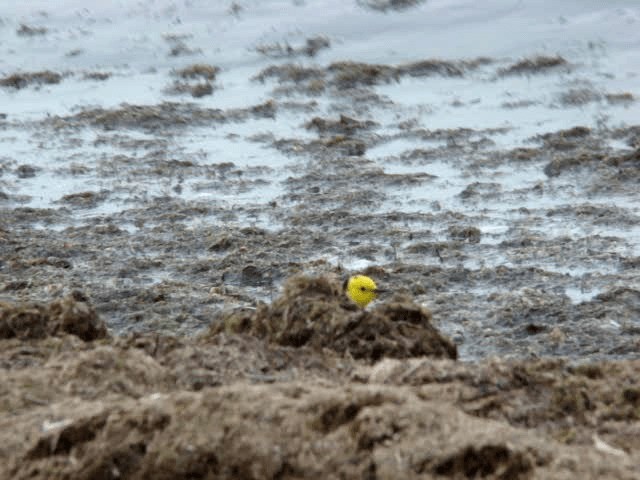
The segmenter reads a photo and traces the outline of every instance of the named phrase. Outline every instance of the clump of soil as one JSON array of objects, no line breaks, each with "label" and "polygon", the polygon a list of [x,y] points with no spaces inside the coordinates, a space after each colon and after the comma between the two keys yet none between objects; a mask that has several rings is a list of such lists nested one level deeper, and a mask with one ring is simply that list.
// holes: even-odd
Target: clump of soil
[{"label": "clump of soil", "polygon": [[[175,337],[150,333],[111,338],[84,296],[78,292],[47,305],[0,305],[0,478],[284,478],[371,478],[473,478],[520,479],[605,478],[630,480],[637,477],[640,388],[637,378],[638,361],[571,364],[559,359],[509,361],[496,358],[474,363],[456,362],[447,353],[428,358],[421,351],[411,358],[389,358],[388,352],[374,364],[368,355],[359,359],[326,343],[329,339],[339,346],[344,336],[361,347],[368,335],[383,335],[391,342],[407,345],[430,327],[428,311],[398,299],[363,312],[345,299],[338,283],[325,277],[297,277],[288,282],[284,295],[271,306],[237,314],[235,326],[249,335],[228,334],[213,330],[199,337]],[[272,341],[285,327],[300,331],[303,317],[322,347],[285,345]],[[637,303],[637,292],[619,291],[610,294]]]},{"label": "clump of soil", "polygon": [[[633,379],[637,363],[623,362],[599,366],[568,366],[561,361],[485,362],[476,365],[434,359],[384,360],[373,366],[362,365],[350,375],[335,369],[333,377],[314,378],[312,371],[328,359],[304,352],[314,363],[300,364],[299,349],[265,357],[264,346],[239,338],[211,344],[148,335],[91,345],[64,339],[45,339],[26,348],[13,344],[3,344],[0,377],[5,387],[0,402],[3,423],[0,474],[3,478],[266,478],[329,478],[336,474],[345,479],[369,478],[374,474],[383,478],[468,478],[527,479],[596,478],[633,479],[637,473],[638,386]],[[219,385],[213,388],[180,383],[184,374],[214,375],[227,369],[258,370],[266,359],[279,369],[291,368],[289,378],[276,378],[266,375],[242,378],[218,376]],[[23,361],[33,354],[39,357],[32,366]],[[13,367],[3,360],[14,358]]]},{"label": "clump of soil", "polygon": [[430,59],[401,65],[397,68],[399,73],[413,77],[422,77],[435,75],[439,75],[449,77],[454,77],[463,76],[466,71],[478,68],[479,66],[491,63],[491,59],[482,57],[476,59],[467,61],[449,61],[437,59]]},{"label": "clump of soil", "polygon": [[398,11],[406,10],[416,6],[424,2],[424,0],[358,0],[358,4],[366,8],[376,11],[386,12],[391,10]]},{"label": "clump of soil", "polygon": [[62,299],[54,301],[48,305],[34,304],[16,304],[0,302],[0,339],[18,338],[23,339],[37,339],[65,333],[75,335],[83,340],[88,341],[107,337],[107,330],[105,325],[98,317],[95,311],[87,302],[86,297],[80,292],[75,292]]},{"label": "clump of soil", "polygon": [[9,87],[17,89],[21,89],[31,85],[54,84],[60,83],[62,79],[62,75],[58,73],[46,70],[46,71],[15,73],[0,79],[0,86]]},{"label": "clump of soil", "polygon": [[305,45],[298,47],[293,47],[287,43],[283,44],[278,42],[271,44],[260,45],[254,50],[270,58],[274,58],[293,57],[303,55],[311,57],[315,56],[317,52],[323,49],[329,48],[331,44],[329,38],[322,36],[317,36],[306,39]]},{"label": "clump of soil", "polygon": [[625,92],[621,93],[613,93],[605,94],[605,98],[609,104],[618,104],[627,105],[634,102],[636,100],[634,95],[629,92]]},{"label": "clump of soil", "polygon": [[33,178],[40,169],[41,168],[31,165],[27,164],[23,164],[16,167],[15,174],[20,178]]},{"label": "clump of soil", "polygon": [[262,118],[274,118],[278,106],[272,99],[263,103],[248,107],[223,110],[212,108],[202,108],[193,103],[175,102],[166,102],[156,105],[133,105],[124,103],[114,108],[88,108],[72,115],[62,117],[56,116],[46,121],[56,128],[66,128],[89,124],[108,130],[114,130],[118,128],[125,128],[140,129],[154,132],[185,127],[192,125],[209,125],[217,122],[238,121],[253,117]]},{"label": "clump of soil", "polygon": [[481,238],[481,231],[477,227],[469,226],[450,226],[448,229],[449,238],[455,240],[466,241],[470,243],[479,243]]},{"label": "clump of soil", "polygon": [[196,99],[213,93],[214,88],[211,82],[215,80],[216,76],[220,71],[219,67],[207,64],[193,64],[184,68],[175,71],[173,74],[180,79],[173,82],[170,86],[165,89],[165,92],[169,94],[182,94],[187,93]]},{"label": "clump of soil", "polygon": [[279,345],[297,347],[307,346],[316,349],[330,349],[340,354],[373,362],[383,357],[406,358],[417,356],[432,356],[438,358],[457,358],[456,346],[433,327],[430,311],[401,298],[375,307],[370,310],[361,310],[351,303],[344,294],[340,283],[325,277],[314,278],[301,276],[293,278],[286,283],[283,294],[270,305],[261,305],[255,310],[238,310],[225,314],[221,320],[212,326],[210,336],[221,332],[234,333],[247,333]]},{"label": "clump of soil", "polygon": [[586,88],[576,88],[570,89],[559,96],[559,102],[564,106],[582,106],[592,102],[596,102],[602,100],[602,95],[593,89],[585,87]]},{"label": "clump of soil", "polygon": [[168,54],[169,57],[188,56],[198,54],[203,51],[199,48],[191,48],[186,42],[186,40],[192,37],[189,35],[182,35],[168,34],[163,36],[164,40],[170,45],[170,50]]},{"label": "clump of soil", "polygon": [[175,82],[164,91],[169,94],[182,94],[187,93],[191,95],[192,97],[197,98],[212,94],[214,90],[213,86],[208,82],[197,83],[193,84],[185,82]]},{"label": "clump of soil", "polygon": [[99,203],[105,200],[107,193],[105,192],[100,192],[84,191],[86,192],[81,192],[64,195],[60,200],[61,202],[66,203],[73,206],[83,208],[93,208]]},{"label": "clump of soil", "polygon": [[315,117],[305,124],[305,127],[310,130],[312,129],[316,130],[321,134],[333,133],[334,134],[351,135],[362,130],[368,130],[378,125],[378,123],[370,120],[362,121],[341,114],[339,120],[332,120],[319,117]]},{"label": "clump of soil", "polygon": [[336,88],[338,92],[344,89],[353,89],[364,88],[397,81],[403,76],[418,77],[425,77],[437,75],[449,77],[456,77],[463,76],[467,71],[475,69],[486,64],[491,63],[491,59],[482,57],[471,60],[451,61],[436,59],[428,59],[396,66],[348,61],[334,62],[325,68],[311,67],[303,67],[299,65],[291,64],[269,66],[253,78],[262,82],[269,78],[275,78],[281,83],[289,82],[297,85],[311,95],[321,92],[328,85]]},{"label": "clump of soil", "polygon": [[83,75],[83,79],[88,80],[100,81],[104,81],[110,78],[112,74],[107,72],[88,72]]},{"label": "clump of soil", "polygon": [[551,177],[555,177],[572,170],[579,168],[592,168],[603,172],[609,169],[617,181],[634,181],[638,179],[638,167],[640,164],[640,148],[634,151],[626,154],[608,156],[606,153],[584,151],[576,155],[564,156],[555,158],[545,166],[544,171],[547,176]]},{"label": "clump of soil", "polygon": [[40,27],[32,26],[24,24],[21,24],[19,28],[16,30],[16,34],[19,36],[31,37],[45,35],[49,30],[45,27]]},{"label": "clump of soil", "polygon": [[563,66],[567,66],[568,62],[562,56],[536,56],[536,57],[524,59],[503,69],[499,70],[499,74],[504,76],[509,75],[518,75],[527,74],[544,73],[551,69]]},{"label": "clump of soil", "polygon": [[333,75],[333,83],[339,88],[353,88],[359,86],[369,86],[398,80],[398,74],[395,68],[390,66],[349,61],[338,62],[333,63],[327,67],[327,71]]},{"label": "clump of soil", "polygon": [[286,64],[284,65],[273,65],[263,69],[260,73],[253,77],[253,80],[263,82],[270,78],[274,78],[280,82],[290,82],[297,83],[309,80],[316,80],[316,81],[324,79],[324,72],[321,68],[309,67],[305,67],[293,64]]},{"label": "clump of soil", "polygon": [[216,66],[207,64],[193,64],[176,71],[175,75],[180,77],[186,79],[202,78],[206,80],[215,80],[216,76],[219,72],[220,68]]}]

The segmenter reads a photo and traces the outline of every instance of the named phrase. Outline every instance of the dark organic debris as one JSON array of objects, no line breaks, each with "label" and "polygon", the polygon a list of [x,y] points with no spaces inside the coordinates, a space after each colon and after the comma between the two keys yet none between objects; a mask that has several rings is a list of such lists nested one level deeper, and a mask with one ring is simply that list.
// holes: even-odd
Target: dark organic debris
[{"label": "dark organic debris", "polygon": [[173,74],[184,79],[195,79],[199,78],[212,81],[215,80],[216,76],[220,71],[220,68],[216,66],[208,64],[193,64],[178,70]]},{"label": "dark organic debris", "polygon": [[110,78],[112,74],[107,72],[88,72],[83,75],[83,79],[88,80],[100,81],[104,81]]},{"label": "dark organic debris", "polygon": [[189,56],[199,54],[203,51],[199,48],[192,48],[188,46],[184,40],[179,38],[171,39],[167,38],[167,40],[171,45],[168,56],[172,57],[185,56]]},{"label": "dark organic debris", "polygon": [[19,28],[15,31],[18,36],[23,36],[28,37],[45,35],[48,31],[47,27],[40,27],[32,26],[24,24],[21,24]]},{"label": "dark organic debris", "polygon": [[21,89],[31,85],[54,84],[60,83],[62,76],[61,74],[47,70],[46,71],[15,73],[0,79],[0,86],[11,87],[17,89]]},{"label": "dark organic debris", "polygon": [[611,93],[605,94],[605,98],[607,102],[613,105],[617,105],[619,104],[624,105],[628,105],[631,103],[635,102],[636,98],[632,93],[628,92],[624,92],[622,93]]},{"label": "dark organic debris", "polygon": [[73,115],[62,117],[52,117],[45,121],[57,128],[62,128],[88,124],[110,130],[125,128],[149,130],[173,129],[195,125],[201,125],[229,121],[237,121],[252,117],[265,118],[273,118],[277,111],[277,103],[269,99],[264,103],[245,108],[224,110],[212,108],[203,108],[194,103],[176,102],[165,102],[155,105],[133,105],[124,103],[117,107],[108,109],[102,108],[92,108],[83,110]]},{"label": "dark organic debris", "polygon": [[483,65],[491,63],[492,59],[482,57],[473,60],[451,61],[436,59],[430,59],[401,65],[396,68],[401,75],[408,75],[412,77],[421,77],[437,75],[448,77],[456,77],[463,76],[468,70],[473,70]]},{"label": "dark organic debris", "polygon": [[552,177],[558,176],[569,170],[574,170],[578,168],[587,168],[603,170],[608,169],[615,173],[615,178],[619,181],[637,181],[640,177],[640,148],[632,152],[615,155],[608,155],[602,152],[583,152],[577,155],[563,156],[559,156],[555,158],[545,166],[544,171],[547,176]]},{"label": "dark organic debris", "polygon": [[464,200],[471,200],[484,197],[489,198],[495,197],[500,194],[502,187],[500,183],[478,182],[472,182],[465,187],[458,195]]},{"label": "dark organic debris", "polygon": [[25,164],[21,164],[23,165],[18,166],[15,171],[16,175],[20,178],[33,178],[40,169],[31,165]]},{"label": "dark organic debris", "polygon": [[362,121],[341,114],[339,120],[330,120],[318,117],[315,117],[305,124],[306,129],[314,129],[323,135],[328,133],[335,134],[351,135],[362,130],[368,130],[378,125],[378,123],[373,121],[368,120]]},{"label": "dark organic debris", "polygon": [[303,86],[311,93],[321,91],[327,85],[335,87],[340,90],[345,89],[353,89],[388,83],[399,80],[402,76],[419,77],[424,77],[437,75],[451,77],[459,77],[470,71],[492,62],[489,58],[480,57],[475,59],[467,60],[452,61],[437,59],[427,59],[395,66],[349,61],[334,62],[325,68],[311,67],[305,67],[293,64],[270,66],[261,71],[254,79],[263,82],[267,79],[274,78],[281,83],[289,82]]},{"label": "dark organic debris", "polygon": [[249,336],[218,335],[194,339],[135,334],[88,344],[68,335],[35,340],[3,339],[0,354],[2,389],[0,411],[8,425],[1,431],[0,470],[1,478],[111,478],[115,471],[120,478],[282,478],[282,471],[292,478],[371,478],[372,471],[387,478],[458,478],[527,479],[606,478],[631,480],[637,475],[640,390],[637,378],[638,361],[574,364],[559,360],[537,359],[510,361],[497,358],[476,363],[429,358],[385,359],[370,366],[323,352],[267,344]]},{"label": "dark organic debris", "polygon": [[304,45],[297,47],[293,47],[287,43],[283,44],[277,42],[272,44],[259,45],[255,50],[265,56],[273,58],[293,57],[303,55],[311,57],[315,56],[319,51],[330,47],[330,41],[327,37],[321,36],[307,38]]},{"label": "dark organic debris", "polygon": [[399,76],[397,70],[393,67],[385,65],[370,64],[350,61],[339,62],[333,63],[327,67],[327,72],[332,74],[332,83],[341,88],[352,88],[360,86],[369,86],[398,80]]},{"label": "dark organic debris", "polygon": [[586,87],[582,88],[573,88],[559,95],[559,102],[564,106],[582,106],[589,103],[599,101],[602,99],[602,95],[598,92],[591,88]]},{"label": "dark organic debris", "polygon": [[431,313],[403,298],[380,305],[370,310],[359,310],[344,297],[340,283],[326,278],[295,277],[287,282],[282,296],[269,305],[260,305],[256,311],[234,311],[226,314],[217,322],[213,324],[210,334],[215,335],[221,332],[234,333],[247,333],[279,345],[297,347],[311,347],[315,349],[330,349],[338,353],[373,362],[383,357],[406,358],[417,356],[432,356],[436,358],[457,358],[456,346],[431,326]]},{"label": "dark organic debris", "polygon": [[359,5],[372,10],[382,12],[407,10],[424,2],[426,0],[357,0]]},{"label": "dark organic debris", "polygon": [[182,94],[186,93],[190,94],[194,98],[199,98],[213,93],[214,89],[212,84],[208,82],[195,83],[179,82],[175,82],[164,91],[168,94]]},{"label": "dark organic debris", "polygon": [[65,333],[75,335],[85,341],[90,341],[107,337],[107,329],[87,300],[81,292],[75,292],[62,299],[54,301],[47,305],[37,304],[17,304],[0,302],[0,339],[18,338],[23,339],[38,339]]},{"label": "dark organic debris", "polygon": [[309,67],[305,67],[293,64],[287,64],[283,65],[273,65],[263,69],[260,73],[253,77],[253,80],[263,82],[270,78],[274,78],[281,82],[290,82],[297,83],[309,80],[322,80],[325,74],[323,70],[319,68]]},{"label": "dark organic debris", "polygon": [[449,236],[452,240],[456,240],[465,241],[471,243],[479,243],[481,238],[481,231],[477,227],[469,226],[450,226],[448,229]]},{"label": "dark organic debris", "polygon": [[568,62],[561,56],[541,56],[543,55],[524,59],[505,68],[499,70],[499,75],[512,75],[533,74],[546,72],[552,69],[563,66],[568,66]]},{"label": "dark organic debris", "polygon": [[179,78],[165,89],[165,93],[174,95],[188,93],[194,98],[199,98],[213,93],[214,87],[212,83],[215,79],[217,74],[220,70],[219,67],[207,64],[193,64],[173,72],[173,75]]},{"label": "dark organic debris", "polygon": [[86,192],[81,192],[64,195],[59,201],[65,203],[69,204],[76,207],[91,208],[95,207],[99,203],[105,200],[107,196],[107,193],[103,191],[102,192],[84,191]]}]

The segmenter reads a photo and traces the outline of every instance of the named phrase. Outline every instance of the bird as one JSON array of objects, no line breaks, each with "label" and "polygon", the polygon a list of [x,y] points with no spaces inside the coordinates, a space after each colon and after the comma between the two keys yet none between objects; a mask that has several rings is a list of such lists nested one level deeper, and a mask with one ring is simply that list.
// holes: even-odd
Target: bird
[{"label": "bird", "polygon": [[345,280],[343,287],[347,296],[360,307],[364,308],[372,301],[376,298],[378,294],[387,291],[378,288],[375,282],[370,277],[363,275],[355,275]]}]

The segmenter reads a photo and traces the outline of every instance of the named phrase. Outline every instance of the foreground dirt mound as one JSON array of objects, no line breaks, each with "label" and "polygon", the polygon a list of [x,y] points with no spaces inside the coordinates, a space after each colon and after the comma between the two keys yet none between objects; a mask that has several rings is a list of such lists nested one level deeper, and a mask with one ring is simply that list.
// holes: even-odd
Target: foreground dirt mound
[{"label": "foreground dirt mound", "polygon": [[325,277],[314,278],[301,276],[293,278],[286,283],[283,294],[270,305],[261,305],[255,310],[237,310],[227,314],[221,321],[214,324],[210,332],[213,337],[221,331],[232,333],[247,333],[279,345],[297,347],[307,346],[318,349],[327,348],[341,354],[348,354],[354,358],[375,361],[383,357],[402,358],[424,356],[457,359],[457,351],[455,345],[432,326],[429,311],[405,299],[385,303],[370,310],[359,309],[345,297],[339,283]]},{"label": "foreground dirt mound", "polygon": [[[79,293],[45,305],[2,304],[0,313],[5,334],[0,340],[0,479],[172,479],[176,478],[257,479],[363,479],[558,479],[583,478],[640,479],[640,399],[639,360],[575,365],[562,360],[489,360],[477,363],[455,362],[455,352],[431,325],[429,312],[400,298],[363,311],[349,303],[336,283],[324,278],[297,278],[288,283],[283,296],[268,307],[236,312],[203,336],[188,338],[146,333],[110,338],[93,310]],[[230,335],[222,329],[244,332]]]},{"label": "foreground dirt mound", "polygon": [[53,301],[49,305],[33,304],[16,304],[0,302],[0,338],[7,339],[11,338],[30,339],[44,338],[65,333],[76,335],[83,340],[88,341],[107,337],[107,331],[106,326],[98,317],[94,309],[88,304],[85,296],[79,292],[75,292],[65,298]]},{"label": "foreground dirt mound", "polygon": [[214,478],[218,479],[333,478],[470,478],[518,479],[541,478],[634,478],[635,467],[630,459],[623,456],[612,461],[610,454],[581,446],[567,446],[550,439],[540,438],[496,421],[475,418],[442,401],[425,399],[416,390],[406,387],[352,385],[339,388],[294,383],[285,385],[234,385],[197,392],[156,393],[137,400],[67,401],[20,416],[2,430],[20,442],[19,452],[5,465],[4,478],[126,478],[137,479]]},{"label": "foreground dirt mound", "polygon": [[143,334],[85,342],[72,334],[35,339],[0,339],[0,479],[214,478],[221,479],[365,478],[544,479],[595,478],[630,479],[640,476],[639,361],[627,361],[575,366],[560,360],[505,361],[496,359],[475,364],[424,357],[409,359],[384,359],[372,365],[323,349],[284,347],[253,336],[218,334],[211,338],[182,338]]}]

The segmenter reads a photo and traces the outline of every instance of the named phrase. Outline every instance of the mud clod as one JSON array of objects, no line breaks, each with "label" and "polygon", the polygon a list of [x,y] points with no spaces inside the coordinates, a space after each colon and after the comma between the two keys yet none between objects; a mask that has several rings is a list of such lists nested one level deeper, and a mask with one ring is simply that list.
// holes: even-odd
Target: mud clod
[{"label": "mud clod", "polygon": [[79,292],[59,300],[54,301],[48,305],[32,304],[23,305],[0,302],[0,339],[16,338],[23,339],[39,339],[64,333],[74,335],[85,341],[90,341],[107,337],[107,329],[94,310],[85,300],[84,296]]},{"label": "mud clod", "polygon": [[109,79],[112,75],[111,73],[107,72],[88,72],[83,75],[83,79],[87,80],[100,81],[104,81]]},{"label": "mud clod", "polygon": [[400,11],[405,10],[416,6],[425,1],[423,0],[358,0],[358,3],[364,7],[376,11],[386,12],[391,10]]},{"label": "mud clod", "polygon": [[49,30],[45,27],[32,26],[25,24],[21,24],[19,28],[15,31],[18,36],[28,37],[39,36],[45,35]]},{"label": "mud clod", "polygon": [[289,45],[288,43],[282,44],[278,42],[270,44],[265,44],[257,46],[255,50],[265,56],[271,58],[278,58],[293,57],[303,55],[311,57],[315,56],[320,50],[330,48],[331,42],[327,37],[321,36],[316,36],[307,39],[304,45],[298,47]]},{"label": "mud clod", "polygon": [[98,192],[86,191],[70,194],[64,195],[60,200],[61,202],[69,204],[76,207],[87,208],[93,207],[105,199],[105,192]]},{"label": "mud clod", "polygon": [[359,131],[368,130],[378,125],[377,123],[369,120],[365,121],[361,121],[344,115],[341,115],[338,121],[315,117],[304,126],[308,129],[313,129],[322,134],[333,133],[333,134],[352,135]]},{"label": "mud clod", "polygon": [[458,240],[465,241],[471,243],[479,243],[481,239],[481,231],[477,227],[469,226],[452,226],[448,228],[449,237],[453,240]]},{"label": "mud clod", "polygon": [[398,79],[398,74],[395,68],[389,66],[363,63],[347,61],[348,62],[339,62],[329,65],[327,71],[334,75],[333,79],[333,83],[340,88],[354,88],[360,86],[369,86],[394,81]]},{"label": "mud clod", "polygon": [[624,92],[622,93],[615,93],[605,94],[605,99],[611,104],[618,104],[627,105],[636,101],[635,97],[632,93],[628,92]]},{"label": "mud clod", "polygon": [[15,171],[16,175],[20,178],[31,178],[36,176],[36,174],[39,170],[39,169],[31,165],[24,164],[19,166],[18,166]]},{"label": "mud clod", "polygon": [[543,73],[551,69],[568,65],[567,60],[560,56],[538,56],[530,59],[524,59],[510,66],[499,71],[500,75],[515,75]]},{"label": "mud clod", "polygon": [[220,72],[220,68],[216,66],[207,64],[193,64],[183,68],[176,71],[174,74],[184,79],[195,79],[200,78],[211,81],[216,79],[216,75]]},{"label": "mud clod", "polygon": [[289,281],[285,286],[283,295],[270,305],[260,305],[254,314],[247,317],[246,312],[232,312],[213,325],[211,333],[225,332],[230,333],[247,333],[276,344],[298,348],[305,346],[317,349],[330,349],[338,353],[374,362],[384,357],[403,358],[425,355],[437,358],[457,358],[456,346],[432,326],[430,312],[405,300],[382,304],[371,310],[360,310],[346,298],[339,283],[324,277],[317,278],[299,277]]},{"label": "mud clod", "polygon": [[559,102],[564,106],[582,106],[592,102],[596,102],[602,100],[602,95],[591,88],[574,88],[562,93],[559,97]]},{"label": "mud clod", "polygon": [[534,467],[534,463],[528,454],[520,452],[513,452],[505,445],[487,445],[477,449],[473,447],[469,447],[437,464],[432,467],[433,473],[447,477],[472,479],[489,477],[501,480],[517,480],[529,478]]},{"label": "mud clod", "polygon": [[33,85],[54,84],[60,83],[62,79],[62,75],[51,71],[40,71],[38,72],[17,73],[1,78],[0,79],[0,86],[9,87],[20,89]]},{"label": "mud clod", "polygon": [[196,99],[213,93],[214,87],[212,83],[215,79],[221,68],[207,64],[193,64],[173,72],[173,75],[179,79],[175,81],[165,89],[165,93],[177,95],[187,93]]}]

